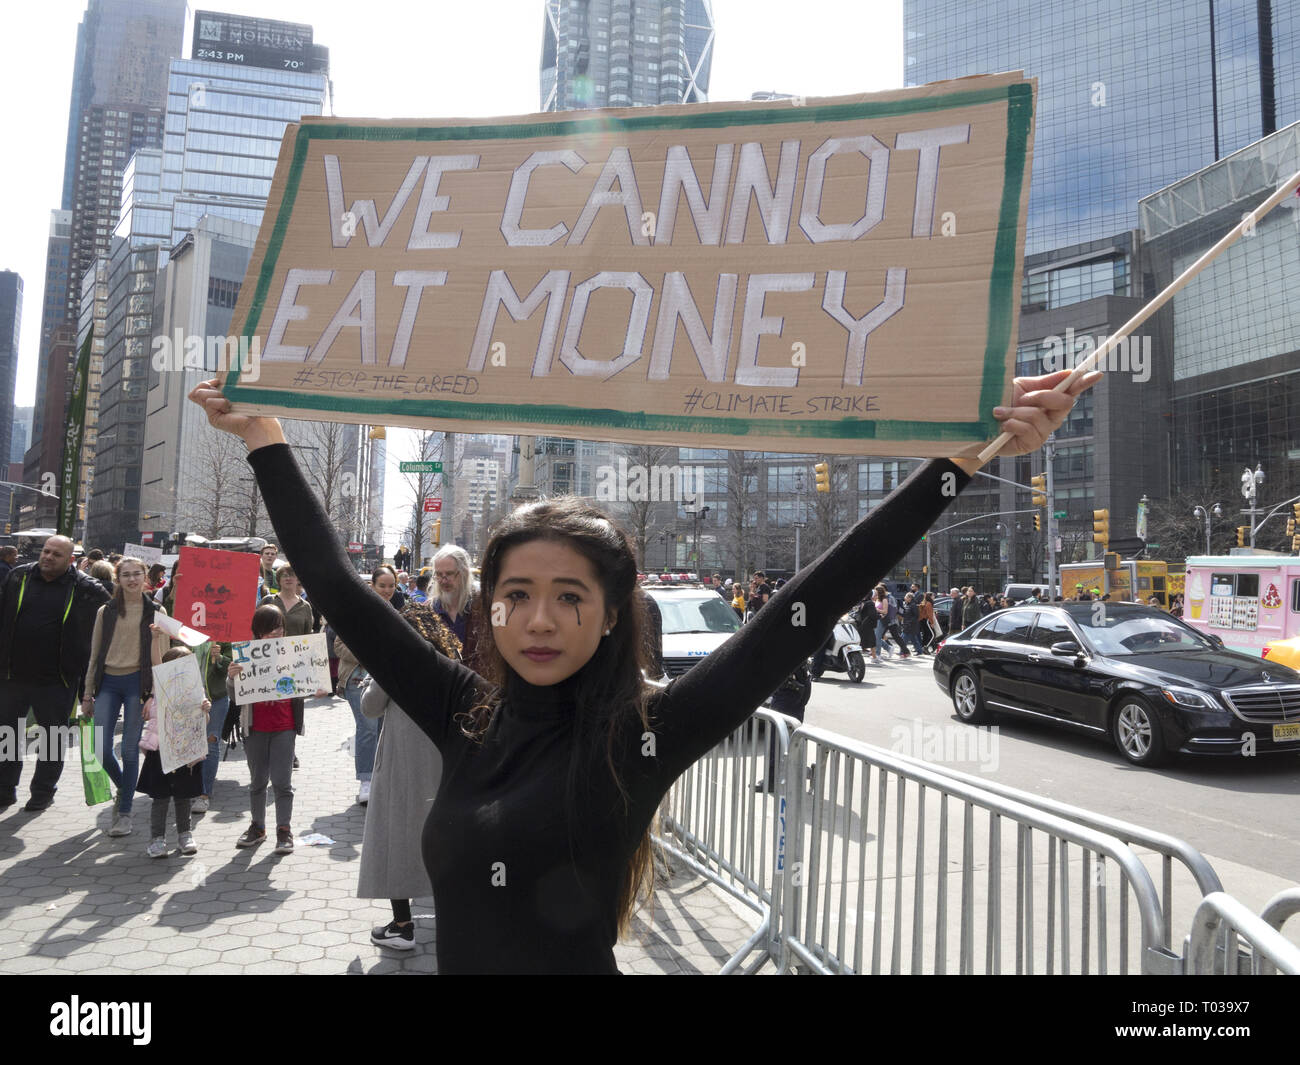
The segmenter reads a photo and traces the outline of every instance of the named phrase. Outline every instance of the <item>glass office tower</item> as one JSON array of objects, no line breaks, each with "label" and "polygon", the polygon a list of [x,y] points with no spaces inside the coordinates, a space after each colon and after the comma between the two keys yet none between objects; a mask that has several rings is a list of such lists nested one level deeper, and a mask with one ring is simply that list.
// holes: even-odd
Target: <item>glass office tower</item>
[{"label": "glass office tower", "polygon": [[1031,254],[1102,238],[1134,228],[1136,201],[1300,117],[1300,12],[1295,4],[1272,0],[1245,0],[1136,4],[1121,0],[1000,0],[996,3],[961,0],[904,0],[905,75],[908,85],[1019,68],[1038,80],[1039,90],[1026,251]]},{"label": "glass office tower", "polygon": [[636,3],[632,0],[546,0],[540,87],[542,110],[553,110],[701,102],[707,98],[715,27],[709,0],[666,0],[661,4]]}]

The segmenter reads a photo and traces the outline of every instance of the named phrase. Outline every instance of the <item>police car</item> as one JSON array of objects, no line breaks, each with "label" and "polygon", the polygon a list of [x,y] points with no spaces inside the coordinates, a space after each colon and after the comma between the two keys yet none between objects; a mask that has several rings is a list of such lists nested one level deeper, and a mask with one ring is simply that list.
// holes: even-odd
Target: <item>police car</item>
[{"label": "police car", "polygon": [[740,628],[740,620],[732,606],[715,591],[689,579],[663,581],[646,580],[641,587],[658,605],[662,619],[662,652],[666,678],[679,676],[718,647]]}]

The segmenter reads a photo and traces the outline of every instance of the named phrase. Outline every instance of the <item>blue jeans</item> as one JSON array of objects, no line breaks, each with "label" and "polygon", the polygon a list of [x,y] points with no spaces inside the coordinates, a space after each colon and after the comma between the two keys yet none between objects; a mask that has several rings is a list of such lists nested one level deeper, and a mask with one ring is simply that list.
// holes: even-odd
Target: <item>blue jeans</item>
[{"label": "blue jeans", "polygon": [[[96,741],[102,752],[101,761],[111,780],[118,787],[119,799],[118,812],[123,815],[131,814],[139,767],[139,742],[143,725],[140,680],[140,671],[125,675],[115,676],[105,673],[102,678],[100,690],[94,701],[94,721],[96,729]],[[113,751],[113,738],[119,712],[123,712],[122,762],[120,767]]]},{"label": "blue jeans", "polygon": [[209,738],[208,753],[202,769],[202,794],[210,797],[214,788],[219,762],[219,751],[221,730],[229,707],[229,695],[213,700],[209,716],[208,732]]},{"label": "blue jeans", "polygon": [[353,712],[355,724],[354,756],[356,777],[360,783],[371,780],[382,718],[372,719],[365,716],[361,711],[361,701],[363,684],[368,675],[358,667],[349,678],[345,690],[345,697]]}]

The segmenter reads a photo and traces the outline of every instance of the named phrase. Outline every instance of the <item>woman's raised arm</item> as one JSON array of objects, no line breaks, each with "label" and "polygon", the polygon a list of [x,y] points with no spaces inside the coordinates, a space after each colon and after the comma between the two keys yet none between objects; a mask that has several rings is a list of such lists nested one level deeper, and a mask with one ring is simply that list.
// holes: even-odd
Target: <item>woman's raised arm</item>
[{"label": "woman's raised arm", "polygon": [[[794,576],[729,640],[677,680],[655,699],[652,721],[662,770],[672,779],[747,718],[822,643],[836,621],[888,573],[946,509],[980,466],[975,458],[929,461],[821,556]],[[1081,377],[1071,393],[1051,391],[1070,371],[1040,377],[1016,379],[1013,406],[993,411],[1013,439],[1003,454],[1015,455],[1038,449],[1064,421],[1077,397],[1101,377],[1096,373]]]}]

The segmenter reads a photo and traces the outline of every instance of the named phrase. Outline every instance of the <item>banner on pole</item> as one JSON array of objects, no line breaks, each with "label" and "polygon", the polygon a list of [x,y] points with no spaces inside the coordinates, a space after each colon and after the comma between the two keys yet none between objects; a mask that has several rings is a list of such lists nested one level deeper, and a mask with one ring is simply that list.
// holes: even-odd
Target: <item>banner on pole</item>
[{"label": "banner on pole", "polygon": [[84,441],[86,398],[89,381],[89,369],[93,332],[83,343],[78,355],[73,377],[73,389],[68,408],[60,475],[60,492],[57,528],[60,535],[71,537],[77,517],[77,499],[80,485],[81,454]]},{"label": "banner on pole", "polygon": [[996,435],[991,409],[1007,398],[1014,368],[1035,82],[1004,73],[867,96],[549,114],[496,120],[390,121],[311,119],[287,128],[264,221],[233,318],[259,359],[228,374],[225,391],[240,411],[467,431],[492,431],[782,451],[949,455]]}]

